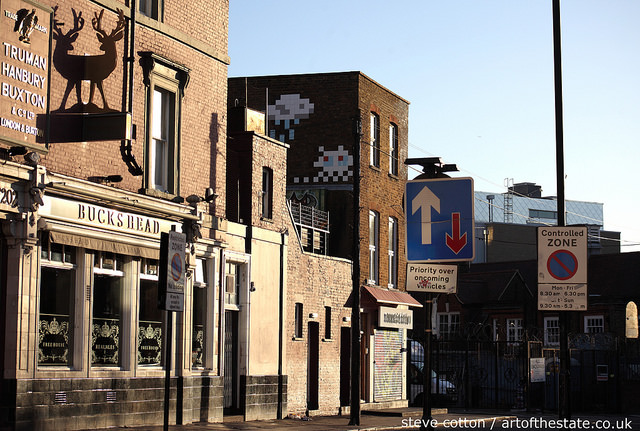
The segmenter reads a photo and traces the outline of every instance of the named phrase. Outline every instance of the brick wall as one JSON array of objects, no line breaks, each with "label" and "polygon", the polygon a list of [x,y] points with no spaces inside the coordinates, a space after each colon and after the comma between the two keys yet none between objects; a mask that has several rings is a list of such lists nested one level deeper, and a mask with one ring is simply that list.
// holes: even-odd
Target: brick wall
[{"label": "brick wall", "polygon": [[[165,10],[164,21],[155,28],[137,25],[135,36],[135,52],[151,51],[190,69],[189,80],[182,99],[182,114],[180,124],[180,196],[185,197],[191,194],[203,195],[206,187],[213,187],[216,193],[223,196],[225,184],[226,95],[228,27],[228,0],[212,0],[191,5],[189,13],[185,13],[183,3],[176,0],[164,1]],[[131,175],[122,157],[119,140],[102,142],[52,143],[49,154],[43,157],[42,164],[52,171],[80,178],[120,174],[124,180],[114,186],[135,192],[143,186],[143,177]],[[72,9],[83,14],[84,26],[73,43],[69,55],[98,55],[103,53],[91,25],[91,18],[103,9],[92,2],[74,0],[54,2],[50,6],[57,6],[56,19],[63,23],[62,32],[66,33],[73,27],[74,19]],[[113,72],[102,82],[109,107],[121,112],[127,110],[126,84],[128,80],[128,32],[122,39],[116,42],[117,64]],[[133,123],[136,127],[136,138],[132,142],[132,153],[137,164],[145,170],[145,121],[146,87],[143,82],[143,71],[139,61],[140,57],[136,55],[134,60]],[[60,108],[67,82],[58,69],[64,69],[64,63],[71,59],[57,61],[54,57],[52,68],[50,105],[53,112]],[[108,33],[116,25],[117,13],[105,8],[101,24]],[[225,200],[220,198],[209,210],[219,216],[225,216]],[[66,103],[66,110],[78,102],[73,89]],[[82,83],[83,101],[88,101],[89,83]],[[102,98],[96,89],[92,102],[102,108]],[[127,18],[131,11],[113,0],[107,5],[122,7]],[[53,40],[54,49],[60,41]],[[55,133],[55,122],[51,128]],[[203,47],[209,50],[203,54]]]},{"label": "brick wall", "polygon": [[[305,413],[307,405],[308,327],[310,313],[317,313],[318,317],[312,320],[320,323],[319,358],[319,410],[312,414],[337,414],[340,406],[340,367],[341,327],[350,325],[343,322],[343,317],[350,316],[352,309],[344,307],[351,292],[351,261],[311,254],[302,251],[291,225],[290,230],[292,234],[289,241],[287,266],[288,278],[285,332],[287,357],[288,393],[288,408],[290,413]],[[294,338],[295,306],[297,302],[303,304],[303,330],[301,338]],[[326,326],[325,315],[325,307],[331,307],[331,339],[324,339]]]},{"label": "brick wall", "polygon": [[[399,224],[398,270],[399,286],[403,290],[406,271],[403,199],[407,170],[404,161],[408,156],[408,102],[359,72],[321,74],[274,76],[229,79],[228,95],[231,107],[237,102],[241,106],[245,104],[252,109],[265,111],[267,105],[271,105],[270,115],[275,112],[274,106],[285,103],[281,95],[297,95],[299,105],[313,105],[313,111],[297,120],[276,122],[271,118],[268,129],[275,131],[276,140],[282,136],[289,145],[287,183],[288,189],[304,191],[306,186],[325,190],[320,209],[330,211],[331,231],[329,242],[330,255],[351,258],[352,242],[352,194],[353,174],[345,179],[337,175],[313,180],[321,169],[313,164],[333,155],[326,151],[336,151],[341,147],[353,157],[353,118],[359,115],[362,121],[361,158],[360,235],[361,239],[361,278],[364,282],[368,277],[368,210],[374,210],[380,213],[380,251],[379,256],[380,286],[388,286],[388,217],[397,217]],[[369,167],[370,136],[369,116],[372,111],[380,116],[380,168]],[[397,124],[399,149],[398,176],[389,175],[389,123]],[[294,104],[287,109],[296,109]],[[268,88],[268,104],[266,98]]]}]

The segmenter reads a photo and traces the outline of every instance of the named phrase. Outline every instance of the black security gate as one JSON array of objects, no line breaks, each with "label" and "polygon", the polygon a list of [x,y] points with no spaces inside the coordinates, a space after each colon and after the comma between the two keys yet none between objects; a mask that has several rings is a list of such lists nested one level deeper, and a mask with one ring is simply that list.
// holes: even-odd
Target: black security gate
[{"label": "black security gate", "polygon": [[441,382],[443,378],[455,385],[457,392],[456,406],[469,408],[498,408],[502,409],[525,408],[524,391],[528,374],[526,342],[486,341],[464,341],[438,341],[434,343],[434,370],[439,377]]},{"label": "black security gate", "polygon": [[237,394],[238,382],[238,368],[237,327],[237,317],[238,313],[234,311],[225,311],[224,346],[224,371],[223,382],[224,386],[223,397],[224,408],[226,413],[235,413],[238,407],[238,398]]},{"label": "black security gate", "polygon": [[[560,370],[559,350],[557,346],[544,346],[542,341],[535,340],[518,342],[475,340],[458,340],[452,341],[432,340],[432,369],[436,377],[432,378],[434,386],[452,384],[455,388],[455,396],[448,398],[448,405],[467,408],[512,409],[531,409],[556,412],[558,405],[559,376]],[[639,411],[640,399],[636,396],[640,389],[640,340],[618,337],[608,333],[593,334],[570,334],[570,396],[571,410],[575,412],[620,412]],[[422,369],[424,358],[421,341],[410,340],[408,348],[410,352],[409,371],[410,402],[421,402],[421,398],[414,401],[414,395],[422,392],[422,387],[416,388],[411,373]],[[529,377],[531,360],[536,358],[539,365],[544,363],[544,377],[536,382],[531,382]],[[431,392],[443,393],[438,387]]]}]

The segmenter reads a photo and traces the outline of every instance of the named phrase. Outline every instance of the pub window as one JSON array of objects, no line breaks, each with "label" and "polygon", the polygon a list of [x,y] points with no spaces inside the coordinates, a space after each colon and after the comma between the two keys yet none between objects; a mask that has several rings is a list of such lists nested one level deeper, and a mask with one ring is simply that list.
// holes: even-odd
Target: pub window
[{"label": "pub window", "polygon": [[158,261],[151,259],[142,259],[140,263],[139,309],[138,318],[137,351],[137,363],[140,365],[161,365],[163,348],[162,349],[163,317],[163,312],[158,306]]},{"label": "pub window", "polygon": [[303,338],[303,303],[295,303],[294,332],[294,338]]},{"label": "pub window", "polygon": [[140,13],[150,18],[157,20],[162,21],[162,0],[139,0],[138,8]]},{"label": "pub window", "polygon": [[209,282],[207,267],[207,260],[199,258],[196,261],[196,266],[194,270],[193,295],[192,320],[192,367],[201,369],[204,365],[204,355],[206,323],[207,299],[207,294]]},{"label": "pub window", "polygon": [[144,75],[144,81],[147,88],[146,112],[145,119],[146,124],[145,149],[144,193],[158,197],[172,199],[177,195],[179,188],[179,176],[181,100],[189,78],[189,69],[154,53],[148,52],[140,52]]},{"label": "pub window", "polygon": [[122,330],[124,304],[124,297],[123,293],[124,287],[123,257],[114,253],[102,252],[96,252],[94,257],[93,280],[93,316],[91,330],[91,366],[119,366],[121,362]]},{"label": "pub window", "polygon": [[151,128],[152,132],[149,158],[151,187],[162,192],[171,193],[175,192],[176,151],[175,140],[175,94],[159,87],[155,87],[153,91],[151,110],[152,123]]},{"label": "pub window", "polygon": [[43,235],[41,239],[40,297],[38,332],[38,365],[71,366],[73,354],[73,311],[76,267],[75,262],[75,247],[48,242],[48,235]]}]

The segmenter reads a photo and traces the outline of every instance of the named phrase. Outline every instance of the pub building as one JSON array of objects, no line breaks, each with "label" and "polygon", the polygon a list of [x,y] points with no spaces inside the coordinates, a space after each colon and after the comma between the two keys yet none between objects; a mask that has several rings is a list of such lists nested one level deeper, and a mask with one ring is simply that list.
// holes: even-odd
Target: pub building
[{"label": "pub building", "polygon": [[[167,333],[172,333],[170,423],[223,420],[220,333],[223,329],[226,245],[222,231],[224,207],[214,202],[225,183],[224,170],[212,163],[214,153],[223,161],[226,143],[225,126],[212,133],[217,126],[203,122],[204,115],[224,126],[226,91],[228,1],[209,0],[192,8],[193,18],[186,26],[173,10],[183,7],[178,1],[124,3],[118,0],[51,2],[47,0],[4,0],[0,1],[0,344],[0,429],[78,429],[161,424],[163,420]],[[161,233],[173,230],[186,233],[184,310],[174,313],[172,329],[167,331],[167,312],[158,307]],[[206,36],[194,30],[207,27]]]}]

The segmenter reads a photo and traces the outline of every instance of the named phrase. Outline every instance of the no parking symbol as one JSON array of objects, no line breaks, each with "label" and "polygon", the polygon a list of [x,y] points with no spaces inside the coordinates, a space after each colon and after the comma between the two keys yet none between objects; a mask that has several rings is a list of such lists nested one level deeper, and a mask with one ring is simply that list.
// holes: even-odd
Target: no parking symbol
[{"label": "no parking symbol", "polygon": [[579,266],[577,257],[571,252],[567,250],[559,250],[552,253],[547,260],[547,270],[552,277],[558,280],[567,280],[575,276],[578,270]]}]

